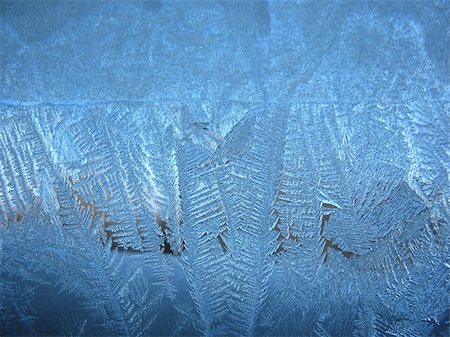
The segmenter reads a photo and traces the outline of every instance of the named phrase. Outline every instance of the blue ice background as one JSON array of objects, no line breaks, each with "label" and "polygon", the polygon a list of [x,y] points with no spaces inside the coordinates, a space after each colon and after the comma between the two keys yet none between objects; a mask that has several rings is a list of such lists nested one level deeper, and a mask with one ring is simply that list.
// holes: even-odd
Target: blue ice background
[{"label": "blue ice background", "polygon": [[81,336],[114,335],[147,336],[200,335],[213,336],[448,336],[449,104],[449,27],[450,5],[448,0],[338,1],[0,1],[1,46],[0,135],[1,335],[54,335]]}]

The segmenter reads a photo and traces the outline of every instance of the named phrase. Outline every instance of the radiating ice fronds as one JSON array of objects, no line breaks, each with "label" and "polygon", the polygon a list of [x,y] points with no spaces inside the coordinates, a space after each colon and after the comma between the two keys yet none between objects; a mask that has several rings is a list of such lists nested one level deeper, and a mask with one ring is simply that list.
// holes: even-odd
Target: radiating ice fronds
[{"label": "radiating ice fronds", "polygon": [[449,147],[449,4],[448,0],[338,1],[190,1],[146,0],[89,2],[77,1],[0,1],[0,42],[0,151],[1,335],[122,336],[448,336],[449,332],[448,306]]}]

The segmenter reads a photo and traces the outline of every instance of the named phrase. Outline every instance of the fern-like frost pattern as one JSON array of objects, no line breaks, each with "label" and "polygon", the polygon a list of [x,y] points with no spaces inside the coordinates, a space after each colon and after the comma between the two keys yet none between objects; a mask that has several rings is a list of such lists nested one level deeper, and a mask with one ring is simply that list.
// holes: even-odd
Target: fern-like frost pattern
[{"label": "fern-like frost pattern", "polygon": [[1,28],[0,151],[1,335],[12,336],[447,336],[449,332],[448,290],[449,152],[449,82],[448,53],[450,3],[446,0],[414,1],[300,1],[188,2],[153,0],[90,2],[74,1],[28,2],[1,1]]}]

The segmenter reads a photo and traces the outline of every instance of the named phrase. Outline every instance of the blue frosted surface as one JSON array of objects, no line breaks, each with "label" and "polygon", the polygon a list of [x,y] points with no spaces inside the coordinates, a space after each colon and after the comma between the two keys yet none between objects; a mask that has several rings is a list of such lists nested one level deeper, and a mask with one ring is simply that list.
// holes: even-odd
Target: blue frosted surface
[{"label": "blue frosted surface", "polygon": [[449,256],[448,252],[450,115],[449,0],[197,1],[4,1],[0,1],[0,150],[1,336],[317,336],[449,336]]}]

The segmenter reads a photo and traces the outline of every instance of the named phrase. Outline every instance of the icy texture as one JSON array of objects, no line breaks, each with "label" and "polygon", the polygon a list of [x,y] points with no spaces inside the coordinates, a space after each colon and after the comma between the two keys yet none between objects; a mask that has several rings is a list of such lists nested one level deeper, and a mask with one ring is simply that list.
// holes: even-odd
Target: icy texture
[{"label": "icy texture", "polygon": [[448,0],[338,1],[177,2],[155,1],[70,2],[1,1],[0,177],[1,293],[1,335],[261,336],[448,336],[448,262],[450,97]]}]

